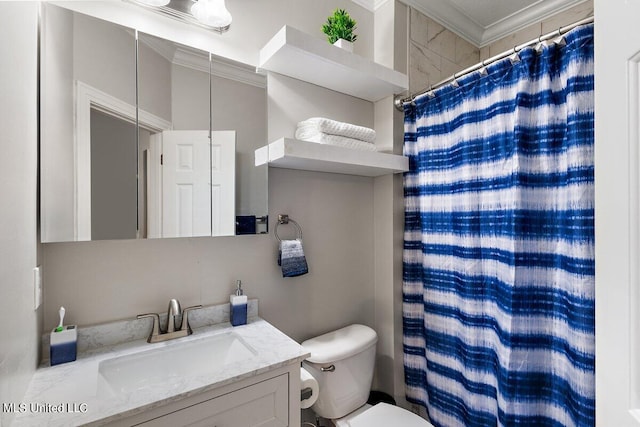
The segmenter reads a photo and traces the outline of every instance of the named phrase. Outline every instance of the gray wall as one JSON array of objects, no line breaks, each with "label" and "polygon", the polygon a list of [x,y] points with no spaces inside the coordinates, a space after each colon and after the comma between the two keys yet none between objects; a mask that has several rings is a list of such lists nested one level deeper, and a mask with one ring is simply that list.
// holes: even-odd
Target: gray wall
[{"label": "gray wall", "polygon": [[145,34],[139,34],[138,53],[138,100],[140,109],[171,122],[173,117],[172,104],[172,72],[170,62],[163,56],[148,45],[145,41],[150,41],[152,42],[158,39]]},{"label": "gray wall", "polygon": [[[373,388],[392,395],[399,406],[410,407],[405,400],[402,343],[402,261],[404,220],[402,175],[398,174],[374,178],[374,214],[375,280],[374,297],[375,329],[378,335],[376,367]],[[408,7],[397,0],[384,3],[375,13],[375,29],[376,35],[375,60],[404,73],[407,73],[408,53]],[[375,103],[375,123],[377,135],[376,143],[379,150],[401,154],[403,142],[403,115],[393,107],[393,97],[391,96]],[[379,36],[387,33],[387,38]],[[388,37],[391,32],[394,37]],[[391,44],[388,39],[394,39]]]},{"label": "gray wall", "polygon": [[92,109],[91,114],[91,237],[96,240],[113,239],[135,239],[137,231],[137,198],[136,129],[135,125],[107,114],[102,113]]},{"label": "gray wall", "polygon": [[210,98],[209,94],[210,86],[210,82],[209,73],[178,65],[172,64],[168,64],[171,70],[171,80],[170,84],[172,112],[171,120],[175,130],[208,130],[210,125],[209,110],[210,112]]},{"label": "gray wall", "polygon": [[[38,263],[37,226],[37,130],[36,126],[37,112],[37,2],[1,2],[0,7],[0,37],[11,42],[0,44],[0,56],[2,60],[2,78],[0,82],[0,114],[3,134],[0,140],[0,192],[3,198],[0,216],[0,310],[6,323],[0,330],[0,402],[20,402],[37,365],[39,336],[41,332],[41,310],[34,311],[33,269]],[[8,425],[12,414],[1,412],[0,425]]]},{"label": "gray wall", "polygon": [[266,215],[268,194],[267,185],[267,166],[255,167],[254,152],[256,148],[267,143],[267,91],[262,88],[216,76],[212,76],[212,124],[213,130],[236,130],[236,215]]},{"label": "gray wall", "polygon": [[74,14],[73,43],[74,78],[100,90],[131,105],[135,105],[135,94],[136,82],[135,78],[136,58],[135,38],[133,30],[79,14]]}]

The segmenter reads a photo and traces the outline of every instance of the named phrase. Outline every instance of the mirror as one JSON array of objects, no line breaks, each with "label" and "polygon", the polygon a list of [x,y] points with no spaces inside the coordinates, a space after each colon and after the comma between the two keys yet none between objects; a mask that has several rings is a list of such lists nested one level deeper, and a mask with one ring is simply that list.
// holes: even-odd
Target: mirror
[{"label": "mirror", "polygon": [[132,29],[46,3],[43,7],[41,47],[41,242],[85,240],[207,236],[263,233],[267,231],[267,166],[254,167],[253,152],[267,139],[266,96],[266,79],[252,67],[152,35],[139,33]]}]

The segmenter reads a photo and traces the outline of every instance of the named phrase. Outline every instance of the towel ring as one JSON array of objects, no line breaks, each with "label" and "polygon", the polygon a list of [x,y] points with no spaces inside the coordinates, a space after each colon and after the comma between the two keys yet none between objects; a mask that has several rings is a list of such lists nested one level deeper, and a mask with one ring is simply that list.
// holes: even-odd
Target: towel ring
[{"label": "towel ring", "polygon": [[286,225],[291,223],[295,226],[296,230],[296,235],[298,240],[302,241],[302,230],[299,224],[295,221],[289,218],[289,216],[285,214],[278,214],[278,220],[274,229],[274,234],[278,241],[283,241],[278,234],[278,227],[283,224]]}]

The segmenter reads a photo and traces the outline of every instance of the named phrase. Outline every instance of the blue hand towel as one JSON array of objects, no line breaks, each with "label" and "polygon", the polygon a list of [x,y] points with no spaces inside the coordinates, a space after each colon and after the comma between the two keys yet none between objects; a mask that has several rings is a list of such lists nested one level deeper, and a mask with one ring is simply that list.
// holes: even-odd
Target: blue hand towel
[{"label": "blue hand towel", "polygon": [[278,264],[281,265],[283,277],[296,277],[308,273],[308,266],[304,254],[301,241],[297,239],[295,240],[281,240],[279,248]]}]

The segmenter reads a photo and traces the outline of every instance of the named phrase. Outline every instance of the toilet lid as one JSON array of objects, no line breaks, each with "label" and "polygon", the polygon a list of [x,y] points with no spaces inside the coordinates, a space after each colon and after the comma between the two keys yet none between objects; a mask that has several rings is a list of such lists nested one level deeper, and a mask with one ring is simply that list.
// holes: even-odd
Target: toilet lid
[{"label": "toilet lid", "polygon": [[415,414],[409,411],[399,407],[384,403],[379,403],[374,406],[349,420],[349,427],[386,427],[391,426],[414,427],[432,427],[432,424]]}]

